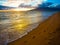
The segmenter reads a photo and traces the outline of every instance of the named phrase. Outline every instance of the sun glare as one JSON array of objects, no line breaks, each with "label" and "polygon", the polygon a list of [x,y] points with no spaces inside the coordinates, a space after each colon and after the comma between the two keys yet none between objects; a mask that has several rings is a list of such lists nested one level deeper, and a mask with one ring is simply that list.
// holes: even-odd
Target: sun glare
[{"label": "sun glare", "polygon": [[11,9],[9,10],[16,11],[27,11],[35,9],[36,8],[14,8],[16,9]]}]

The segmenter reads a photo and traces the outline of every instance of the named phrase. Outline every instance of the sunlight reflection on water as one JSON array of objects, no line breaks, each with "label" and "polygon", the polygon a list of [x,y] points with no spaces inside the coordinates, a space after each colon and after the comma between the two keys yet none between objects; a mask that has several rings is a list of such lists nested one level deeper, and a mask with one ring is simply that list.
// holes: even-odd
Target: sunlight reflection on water
[{"label": "sunlight reflection on water", "polygon": [[[17,12],[12,11],[10,12],[0,12],[0,34],[2,35],[3,33],[3,36],[5,32],[6,34],[4,35],[7,35],[3,38],[5,39],[2,39],[2,40],[6,41],[5,40],[8,42],[10,42],[22,37],[27,34],[28,34],[28,32],[32,31],[32,29],[36,28],[39,24],[40,23],[44,20],[48,18],[50,16],[56,12],[52,12],[48,11],[50,12],[47,11],[43,12],[45,11],[41,11],[33,10],[34,11],[29,11],[25,12],[27,11],[21,12],[17,11]],[[7,38],[8,39],[6,39],[6,38]],[[0,39],[1,40],[1,38]]]},{"label": "sunlight reflection on water", "polygon": [[[43,18],[40,12],[41,11],[32,11],[22,12],[18,12],[20,11],[15,12],[11,11],[13,12],[0,12],[0,21],[1,19],[0,23],[0,27],[1,31],[0,32],[4,32],[8,33],[6,35],[9,37],[7,38],[8,42],[10,42],[22,37],[23,36],[25,35],[33,29],[37,27],[40,21],[41,23],[43,19]],[[2,33],[0,33],[0,34],[1,34]]]}]

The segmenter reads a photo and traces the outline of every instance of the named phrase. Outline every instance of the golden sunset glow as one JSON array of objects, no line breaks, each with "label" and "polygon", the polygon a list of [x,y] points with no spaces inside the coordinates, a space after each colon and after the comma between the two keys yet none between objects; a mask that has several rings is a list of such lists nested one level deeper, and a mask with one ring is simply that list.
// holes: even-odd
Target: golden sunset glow
[{"label": "golden sunset glow", "polygon": [[[0,16],[1,16],[1,19],[0,19],[1,20],[0,23],[2,26],[1,26],[2,28],[1,28],[3,32],[5,32],[9,34],[7,36],[9,36],[9,38],[8,38],[8,42],[10,42],[13,41],[24,36],[24,35],[28,34],[28,32],[32,31],[35,28],[38,26],[39,22],[41,22],[43,17],[41,17],[42,16],[40,11],[37,11],[37,10],[27,11],[25,10],[25,11],[21,11],[19,9],[18,10],[0,10],[0,12],[1,13]],[[2,12],[2,13],[1,12]],[[1,16],[2,15],[2,16]]]},{"label": "golden sunset glow", "polygon": [[36,8],[14,8],[16,9],[11,9],[9,10],[18,11],[27,11],[35,9]]}]

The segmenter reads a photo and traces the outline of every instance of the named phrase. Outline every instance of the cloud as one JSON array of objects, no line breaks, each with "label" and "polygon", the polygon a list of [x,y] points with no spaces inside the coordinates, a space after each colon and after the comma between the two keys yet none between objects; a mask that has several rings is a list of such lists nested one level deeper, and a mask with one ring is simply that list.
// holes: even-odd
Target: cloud
[{"label": "cloud", "polygon": [[[42,3],[42,0],[32,0],[32,1],[31,0],[15,0],[14,2],[13,0],[10,1],[5,1],[5,3],[3,3],[4,6],[9,6],[9,7],[18,7],[19,5],[23,3],[23,4],[26,4],[27,5],[37,6],[37,5]],[[3,2],[4,2],[4,1]],[[1,4],[2,4],[2,3]]]}]

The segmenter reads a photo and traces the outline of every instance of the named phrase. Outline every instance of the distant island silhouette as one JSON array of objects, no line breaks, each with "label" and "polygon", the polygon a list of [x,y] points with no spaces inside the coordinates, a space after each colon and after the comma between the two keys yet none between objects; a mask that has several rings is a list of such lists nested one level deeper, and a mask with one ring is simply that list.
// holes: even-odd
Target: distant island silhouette
[{"label": "distant island silhouette", "polygon": [[11,7],[0,5],[0,10],[5,10],[13,8],[14,7]]}]

